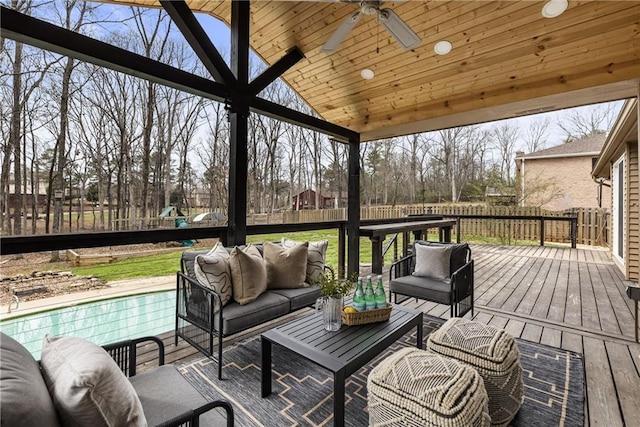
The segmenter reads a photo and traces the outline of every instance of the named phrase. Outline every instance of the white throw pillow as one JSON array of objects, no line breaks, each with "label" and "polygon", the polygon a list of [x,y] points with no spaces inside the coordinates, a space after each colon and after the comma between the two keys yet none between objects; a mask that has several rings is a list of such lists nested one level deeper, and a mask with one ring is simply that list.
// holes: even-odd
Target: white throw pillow
[{"label": "white throw pillow", "polygon": [[450,265],[451,247],[447,246],[442,246],[418,244],[414,244],[415,257],[415,268],[413,274],[415,276],[427,277],[437,279],[443,280],[450,277]]},{"label": "white throw pillow", "polygon": [[146,426],[147,424],[140,401],[132,385],[115,362],[103,348],[79,338],[73,337],[54,337],[47,334],[43,341],[41,363],[44,379],[50,391],[55,406],[65,426],[106,426],[110,427],[123,426]]},{"label": "white throw pillow", "polygon": [[[229,260],[230,256],[222,243],[218,242],[207,254],[196,256],[194,264],[194,270],[196,278],[202,285],[209,287],[219,294],[221,298],[223,307],[232,299],[232,280]],[[214,310],[218,312],[217,301]]]},{"label": "white throw pillow", "polygon": [[[321,241],[309,242],[308,247],[306,276],[305,280],[309,283],[312,283],[314,279],[320,279],[324,272],[326,257],[326,253],[328,245],[328,240],[323,240]],[[284,248],[291,248],[303,243],[283,237],[280,242]]]},{"label": "white throw pillow", "polygon": [[238,304],[243,305],[253,302],[259,295],[266,291],[267,287],[267,279],[265,263],[259,250],[254,245],[249,245],[242,249],[236,247],[231,251],[230,258],[230,266],[234,299]]}]

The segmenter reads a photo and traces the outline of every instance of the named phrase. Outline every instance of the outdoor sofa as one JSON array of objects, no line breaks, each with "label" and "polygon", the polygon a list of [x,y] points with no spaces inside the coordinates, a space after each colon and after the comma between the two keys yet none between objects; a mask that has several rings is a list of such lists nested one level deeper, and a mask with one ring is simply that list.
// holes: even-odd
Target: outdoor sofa
[{"label": "outdoor sofa", "polygon": [[[0,392],[2,403],[0,410],[0,424],[14,427],[25,426],[53,427],[71,425],[107,426],[112,425],[143,426],[234,426],[234,415],[232,406],[226,401],[210,401],[204,398],[178,371],[173,365],[164,365],[164,346],[161,340],[155,337],[147,337],[117,342],[100,347],[79,338],[45,336],[41,361],[37,362],[25,347],[4,333],[0,333]],[[140,344],[145,348],[144,357],[154,353],[157,344],[158,366],[136,375],[137,355]]]},{"label": "outdoor sofa", "polygon": [[[265,242],[261,244],[225,247],[220,243],[211,250],[184,251],[181,258],[181,271],[177,272],[177,297],[175,343],[181,337],[208,357],[212,357],[214,349],[214,338],[217,338],[218,378],[222,379],[222,362],[223,338],[230,336],[304,308],[312,306],[321,295],[320,288],[312,282],[314,277],[324,274],[334,275],[333,270],[325,264],[327,241],[311,242],[295,242],[284,237],[280,243]],[[223,264],[225,255],[249,250],[250,245],[256,257],[265,257],[257,263],[263,262],[267,264],[269,286],[252,301],[246,303],[237,295],[238,275],[219,270],[212,260],[206,265],[207,256],[216,251],[222,252]],[[244,271],[245,286],[251,287],[262,273],[248,271]],[[301,244],[306,245],[303,263],[292,259],[292,254]],[[196,276],[196,266],[211,267],[213,272],[206,277],[200,274],[200,281]],[[274,260],[269,254],[275,250],[282,257]],[[270,266],[280,270],[280,274],[271,274]],[[233,276],[233,296],[231,296],[231,276]],[[264,245],[269,245],[266,256]],[[292,286],[291,279],[297,277]]]}]

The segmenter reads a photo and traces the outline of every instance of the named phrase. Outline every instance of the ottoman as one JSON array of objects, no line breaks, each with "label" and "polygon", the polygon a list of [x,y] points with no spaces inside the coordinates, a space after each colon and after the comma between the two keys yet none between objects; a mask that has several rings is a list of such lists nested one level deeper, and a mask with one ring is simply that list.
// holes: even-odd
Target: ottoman
[{"label": "ottoman", "polygon": [[370,371],[367,382],[369,426],[458,427],[478,426],[483,427],[491,425],[488,413],[488,400],[480,375],[471,368],[454,360],[415,348],[405,348],[387,357]]},{"label": "ottoman", "polygon": [[517,413],[523,401],[523,387],[522,372],[517,345],[514,338],[504,330],[477,322],[460,318],[451,318],[437,330],[431,333],[427,342],[427,347],[429,351],[460,361],[474,368],[482,376],[489,400],[489,412],[492,426],[507,426]]}]

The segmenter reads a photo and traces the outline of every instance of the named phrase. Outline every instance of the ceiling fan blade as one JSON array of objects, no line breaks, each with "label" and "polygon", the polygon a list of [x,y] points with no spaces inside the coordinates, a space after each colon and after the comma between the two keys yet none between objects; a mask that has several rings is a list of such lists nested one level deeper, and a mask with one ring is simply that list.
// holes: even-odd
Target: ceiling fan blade
[{"label": "ceiling fan blade", "polygon": [[324,52],[332,52],[335,50],[345,37],[354,27],[358,22],[361,19],[362,15],[360,11],[358,11],[350,15],[335,31],[319,51]]},{"label": "ceiling fan blade", "polygon": [[417,46],[421,40],[417,34],[391,9],[386,8],[379,11],[379,21],[398,42],[404,49],[409,50]]}]

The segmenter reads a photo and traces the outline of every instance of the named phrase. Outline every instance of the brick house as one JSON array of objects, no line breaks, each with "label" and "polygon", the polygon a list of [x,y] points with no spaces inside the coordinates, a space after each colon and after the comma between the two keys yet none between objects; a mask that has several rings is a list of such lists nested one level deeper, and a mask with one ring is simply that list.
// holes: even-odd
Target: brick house
[{"label": "brick house", "polygon": [[610,187],[602,180],[594,180],[591,175],[592,167],[605,142],[605,135],[592,135],[585,138],[528,154],[518,151],[516,155],[516,190],[520,206],[534,206],[553,211],[561,211],[572,208],[603,208],[610,209],[611,205]]}]

